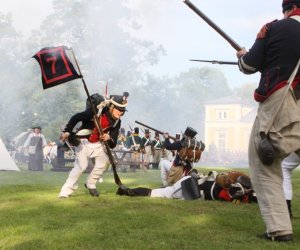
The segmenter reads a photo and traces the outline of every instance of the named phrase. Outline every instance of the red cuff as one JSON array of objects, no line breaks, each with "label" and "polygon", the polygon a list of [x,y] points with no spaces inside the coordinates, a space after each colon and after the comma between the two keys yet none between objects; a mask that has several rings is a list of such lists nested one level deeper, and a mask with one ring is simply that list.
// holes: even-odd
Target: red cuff
[{"label": "red cuff", "polygon": [[218,199],[224,200],[227,201],[231,201],[232,199],[229,195],[226,189],[222,189],[218,195]]}]

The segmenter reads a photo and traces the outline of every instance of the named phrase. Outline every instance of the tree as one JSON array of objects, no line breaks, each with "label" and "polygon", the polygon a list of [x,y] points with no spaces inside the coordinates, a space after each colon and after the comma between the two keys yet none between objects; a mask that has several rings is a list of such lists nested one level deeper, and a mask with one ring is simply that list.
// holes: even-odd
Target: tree
[{"label": "tree", "polygon": [[10,14],[5,15],[0,12],[0,63],[1,85],[0,100],[1,98],[0,113],[2,118],[2,122],[0,124],[0,132],[1,136],[9,138],[18,128],[19,122],[18,118],[18,114],[21,114],[21,104],[22,102],[19,97],[19,90],[22,83],[22,75],[23,77],[22,67],[20,61],[20,57],[22,57],[21,40],[22,39],[21,35],[17,33],[12,24],[13,19]]},{"label": "tree", "polygon": [[234,89],[233,91],[235,95],[241,97],[244,102],[245,103],[251,106],[256,106],[257,103],[255,101],[253,97],[254,90],[257,88],[257,83],[246,83],[241,86]]},{"label": "tree", "polygon": [[[54,0],[53,4],[54,12],[44,20],[39,31],[35,31],[26,43],[25,59],[22,64],[25,74],[23,78],[23,100],[27,104],[23,105],[25,114],[38,113],[38,121],[29,116],[25,119],[21,119],[23,127],[31,121],[40,123],[46,136],[51,139],[56,138],[58,131],[58,125],[67,122],[71,115],[82,110],[85,106],[86,95],[80,80],[64,84],[44,91],[41,87],[40,71],[35,60],[30,57],[42,48],[61,45],[66,45],[73,48],[85,80],[91,93],[98,92],[103,95],[104,88],[100,89],[99,83],[110,79],[109,88],[109,94],[121,94],[125,91],[134,91],[142,76],[138,69],[140,64],[157,62],[161,48],[155,46],[149,41],[141,41],[131,37],[122,27],[121,23],[130,18],[135,13],[121,4],[121,1],[73,0]],[[139,54],[141,50],[145,52],[140,57]],[[35,112],[36,106],[41,111]]]},{"label": "tree", "polygon": [[216,99],[231,94],[231,91],[229,87],[226,79],[223,73],[219,70],[214,68],[208,67],[203,67],[199,69],[197,68],[191,68],[189,71],[181,73],[176,80],[176,84],[177,94],[175,99],[175,103],[182,105],[181,119],[184,120],[187,126],[189,125],[197,130],[199,135],[203,138],[204,134],[205,108],[205,103],[210,100]]},{"label": "tree", "polygon": [[[177,77],[169,78],[159,78],[148,75],[143,80],[143,84],[135,89],[131,102],[129,102],[129,111],[126,117],[130,120],[130,124],[134,122],[134,117],[139,117],[140,121],[149,125],[169,132],[172,134],[183,132],[187,126],[191,126],[197,130],[200,138],[204,136],[205,103],[210,100],[216,99],[232,93],[228,86],[227,81],[222,72],[213,68],[205,68],[200,69],[194,68],[182,73]],[[139,101],[135,101],[139,98]]]}]

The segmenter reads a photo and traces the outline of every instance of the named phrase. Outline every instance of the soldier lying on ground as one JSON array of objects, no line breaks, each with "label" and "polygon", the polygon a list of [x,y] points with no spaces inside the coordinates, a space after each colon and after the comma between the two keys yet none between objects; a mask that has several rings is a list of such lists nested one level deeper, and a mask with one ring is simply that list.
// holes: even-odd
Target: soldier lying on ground
[{"label": "soldier lying on ground", "polygon": [[162,188],[152,189],[141,187],[131,189],[123,185],[119,187],[116,193],[117,195],[138,196],[158,197],[165,198],[170,198],[190,200],[198,199],[211,200],[219,200],[241,202],[248,203],[253,202],[257,202],[255,193],[252,187],[251,179],[244,173],[236,171],[232,171],[218,174],[216,171],[210,171],[208,175],[198,174],[194,168],[190,176],[185,176],[175,183],[174,185]]}]

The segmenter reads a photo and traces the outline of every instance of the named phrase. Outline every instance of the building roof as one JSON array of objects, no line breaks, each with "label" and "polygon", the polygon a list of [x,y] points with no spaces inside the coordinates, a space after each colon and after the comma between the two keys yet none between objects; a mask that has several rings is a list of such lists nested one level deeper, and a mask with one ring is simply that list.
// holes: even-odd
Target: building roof
[{"label": "building roof", "polygon": [[220,98],[208,101],[204,104],[208,105],[206,104],[210,105],[209,104],[211,105],[216,104],[239,104],[248,105],[241,97],[235,96],[231,95],[233,96],[227,96]]},{"label": "building roof", "polygon": [[253,123],[256,117],[257,111],[257,109],[255,108],[246,115],[241,118],[241,122],[246,123]]}]

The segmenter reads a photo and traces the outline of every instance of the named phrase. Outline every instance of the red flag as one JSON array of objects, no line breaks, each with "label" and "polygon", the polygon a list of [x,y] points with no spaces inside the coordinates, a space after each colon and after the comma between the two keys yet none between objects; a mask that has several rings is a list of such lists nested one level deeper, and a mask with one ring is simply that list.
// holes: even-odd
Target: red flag
[{"label": "red flag", "polygon": [[82,76],[77,73],[67,55],[66,51],[68,48],[64,46],[57,47],[49,47],[41,49],[40,51],[33,56],[38,62],[40,66],[41,70],[43,87],[45,89],[76,79],[82,77]]}]

